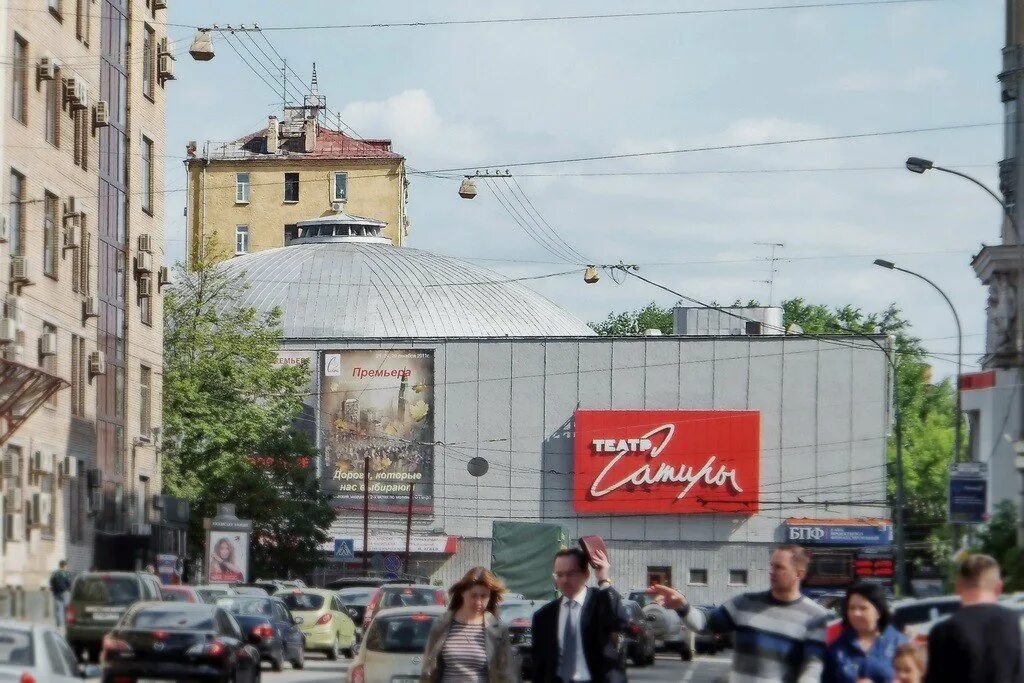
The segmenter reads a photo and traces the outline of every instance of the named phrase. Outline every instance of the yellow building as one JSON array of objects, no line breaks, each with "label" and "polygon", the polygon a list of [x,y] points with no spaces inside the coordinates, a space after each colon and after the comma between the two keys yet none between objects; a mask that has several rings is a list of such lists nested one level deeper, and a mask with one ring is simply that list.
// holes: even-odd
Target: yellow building
[{"label": "yellow building", "polygon": [[203,150],[189,147],[187,220],[190,257],[194,263],[204,245],[212,236],[216,252],[210,256],[220,258],[281,247],[297,236],[296,222],[327,214],[340,202],[347,214],[386,222],[383,235],[399,246],[407,238],[409,225],[405,209],[407,184],[404,157],[391,150],[391,140],[359,139],[320,125],[319,107],[286,107],[284,121],[271,115],[266,128],[224,145],[205,144]]}]

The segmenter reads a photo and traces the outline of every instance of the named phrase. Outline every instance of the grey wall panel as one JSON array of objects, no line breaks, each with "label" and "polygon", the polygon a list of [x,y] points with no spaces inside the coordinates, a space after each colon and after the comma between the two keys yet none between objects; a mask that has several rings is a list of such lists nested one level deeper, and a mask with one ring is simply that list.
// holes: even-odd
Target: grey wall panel
[{"label": "grey wall panel", "polygon": [[[466,468],[468,460],[464,444],[476,445],[479,441],[478,432],[478,365],[479,359],[477,347],[461,344],[450,346],[445,356],[444,366],[446,389],[446,399],[442,407],[445,426],[445,443],[453,446],[440,448],[444,462],[444,486],[442,503],[446,511],[445,522],[449,530],[456,528],[461,530],[450,532],[472,536],[479,532],[475,521],[478,516],[477,486],[474,478],[470,476]],[[473,512],[466,516],[467,508]]]},{"label": "grey wall panel", "polygon": [[645,344],[645,352],[647,361],[644,380],[646,388],[645,403],[643,407],[650,409],[676,409],[680,404],[680,376],[681,366],[679,362],[679,347],[677,343],[649,342]]},{"label": "grey wall panel", "polygon": [[748,409],[749,366],[750,342],[723,340],[714,342],[715,367],[714,378],[715,386],[714,409]]},{"label": "grey wall panel", "polygon": [[695,344],[691,341],[666,340],[667,343],[674,343],[679,345],[680,364],[680,390],[681,394],[679,407],[694,409],[706,408],[713,405],[714,397],[714,347],[713,342]]},{"label": "grey wall panel", "polygon": [[575,518],[569,512],[568,500],[571,495],[572,477],[572,416],[578,404],[579,388],[579,344],[575,342],[550,342],[545,345],[545,367],[544,408],[545,434],[542,465],[544,486],[542,494],[544,521],[563,524],[571,534],[576,532]]},{"label": "grey wall panel", "polygon": [[490,535],[492,519],[509,519],[512,494],[517,491],[513,480],[512,457],[510,450],[512,417],[511,382],[512,347],[510,343],[497,341],[479,344],[478,420],[477,438],[475,444],[466,450],[466,454],[485,458],[490,465],[486,475],[478,479],[479,506],[481,517],[477,522],[478,536]]},{"label": "grey wall panel", "polygon": [[646,345],[628,341],[616,341],[611,344],[612,355],[611,360],[611,408],[623,410],[633,410],[645,407],[646,386]]},{"label": "grey wall panel", "polygon": [[510,473],[515,487],[511,493],[510,516],[513,520],[526,521],[539,520],[542,513],[541,498],[538,493],[543,488],[542,465],[542,454],[546,436],[544,414],[545,379],[544,374],[545,347],[542,342],[512,345],[511,369],[512,373],[511,425],[513,469]]}]

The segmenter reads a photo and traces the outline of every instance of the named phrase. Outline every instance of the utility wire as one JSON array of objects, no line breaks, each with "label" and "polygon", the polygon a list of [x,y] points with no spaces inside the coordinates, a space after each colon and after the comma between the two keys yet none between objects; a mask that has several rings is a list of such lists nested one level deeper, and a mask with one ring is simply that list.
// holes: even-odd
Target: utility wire
[{"label": "utility wire", "polygon": [[594,261],[585,256],[564,239],[560,235],[550,224],[539,211],[522,188],[514,176],[509,176],[506,180],[506,184],[510,179],[519,193],[533,211],[539,221],[543,223],[550,235],[556,239],[568,249],[573,254],[584,263],[594,263]]},{"label": "utility wire", "polygon": [[[538,234],[545,239],[548,244],[552,245],[567,262],[583,265],[587,263],[586,259],[580,255],[574,249],[558,236],[554,230],[546,231],[541,222],[529,210],[523,200],[514,190],[508,179],[504,179],[504,185],[503,192],[507,190],[510,206],[514,202],[518,205],[524,220],[530,223]],[[497,185],[497,179],[493,184]]]}]

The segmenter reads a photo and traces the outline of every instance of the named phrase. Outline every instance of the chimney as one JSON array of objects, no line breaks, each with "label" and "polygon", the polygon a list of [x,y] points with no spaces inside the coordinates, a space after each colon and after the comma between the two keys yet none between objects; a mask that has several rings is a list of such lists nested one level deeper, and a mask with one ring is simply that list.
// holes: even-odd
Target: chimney
[{"label": "chimney", "polygon": [[279,150],[279,126],[277,117],[271,115],[268,120],[267,135],[267,153],[272,154],[277,154]]},{"label": "chimney", "polygon": [[317,118],[306,118],[304,122],[304,152],[309,153],[315,151],[317,132]]}]

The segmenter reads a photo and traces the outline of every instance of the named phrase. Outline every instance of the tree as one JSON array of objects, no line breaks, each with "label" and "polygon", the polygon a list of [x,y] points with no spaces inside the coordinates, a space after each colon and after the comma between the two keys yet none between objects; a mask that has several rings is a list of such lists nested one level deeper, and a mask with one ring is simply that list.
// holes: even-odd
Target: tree
[{"label": "tree", "polygon": [[643,308],[633,312],[610,313],[603,322],[588,324],[596,333],[603,336],[623,336],[642,335],[647,329],[657,329],[667,336],[673,333],[673,315],[671,309],[659,306],[654,301]]},{"label": "tree", "polygon": [[[308,381],[308,368],[276,365],[281,338],[280,310],[262,314],[239,303],[245,285],[242,276],[231,277],[215,267],[213,258],[206,258],[190,270],[177,266],[175,284],[165,298],[164,377],[164,423],[166,437],[163,462],[164,488],[170,494],[190,501],[192,513],[189,534],[190,555],[200,558],[204,537],[200,520],[214,515],[217,502],[236,502],[238,515],[252,519],[259,543],[253,544],[254,565],[299,571],[316,562],[318,549],[300,541],[287,555],[288,564],[267,549],[288,546],[283,536],[295,522],[284,518],[300,509],[311,526],[302,529],[312,539],[326,538],[325,531],[334,515],[311,469],[298,466],[300,458],[316,457],[311,444],[294,432],[293,421],[300,413]],[[279,464],[268,470],[257,463],[270,453]],[[207,244],[206,254],[214,251],[212,242]]]},{"label": "tree", "polygon": [[1024,563],[1022,563],[1021,550],[1017,542],[1017,523],[1018,517],[1017,506],[1011,501],[1002,501],[997,505],[994,513],[989,521],[980,531],[978,538],[979,543],[975,550],[989,555],[1000,562],[1003,572],[1006,591],[1024,591]]}]

